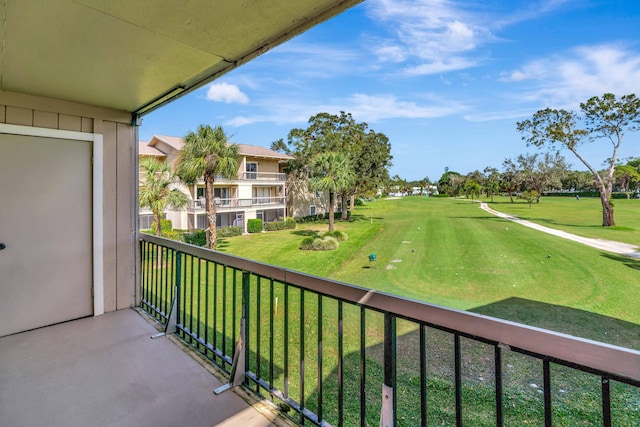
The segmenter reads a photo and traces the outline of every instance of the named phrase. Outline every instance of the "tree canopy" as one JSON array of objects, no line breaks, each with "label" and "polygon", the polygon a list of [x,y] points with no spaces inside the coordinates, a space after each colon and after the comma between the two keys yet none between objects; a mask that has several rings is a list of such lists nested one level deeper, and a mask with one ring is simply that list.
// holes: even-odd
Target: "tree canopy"
[{"label": "tree canopy", "polygon": [[389,177],[388,169],[391,165],[391,146],[387,136],[368,128],[368,124],[357,122],[350,113],[341,112],[337,115],[322,112],[310,117],[307,129],[298,128],[292,129],[289,133],[286,142],[281,139],[272,143],[271,149],[291,155],[294,159],[289,161],[288,167],[290,177],[294,179],[307,179],[313,161],[319,154],[332,151],[344,154],[354,174],[354,179],[349,187],[340,190],[344,200],[347,195],[359,194],[376,189]]},{"label": "tree canopy", "polygon": [[[603,213],[602,226],[615,226],[614,208],[611,198],[613,188],[615,168],[618,160],[618,154],[624,135],[628,132],[640,130],[640,101],[635,94],[624,95],[618,100],[614,94],[606,93],[600,97],[592,97],[586,102],[580,104],[581,113],[559,109],[546,108],[535,113],[532,118],[517,123],[517,130],[523,134],[522,138],[527,144],[539,147],[546,146],[557,146],[568,149],[582,162],[592,174],[596,182],[600,194]],[[582,144],[591,143],[600,139],[608,140],[611,145],[611,156],[605,160],[608,168],[601,172],[588,162],[580,150]]]},{"label": "tree canopy", "polygon": [[206,213],[208,221],[206,232],[207,247],[215,250],[217,237],[216,226],[216,210],[214,200],[214,184],[216,176],[222,176],[229,179],[237,178],[239,149],[238,145],[228,143],[226,134],[221,126],[212,127],[208,125],[200,125],[196,132],[189,132],[184,139],[184,146],[178,159],[177,174],[186,184],[195,184],[200,178],[204,178],[205,188],[205,195]]},{"label": "tree canopy", "polygon": [[173,186],[178,180],[168,163],[150,157],[141,160],[139,165],[141,170],[139,192],[139,206],[143,208],[148,207],[151,211],[153,215],[155,226],[155,235],[162,236],[160,216],[168,206],[177,209],[181,209],[187,206],[188,200],[187,196],[179,190]]}]

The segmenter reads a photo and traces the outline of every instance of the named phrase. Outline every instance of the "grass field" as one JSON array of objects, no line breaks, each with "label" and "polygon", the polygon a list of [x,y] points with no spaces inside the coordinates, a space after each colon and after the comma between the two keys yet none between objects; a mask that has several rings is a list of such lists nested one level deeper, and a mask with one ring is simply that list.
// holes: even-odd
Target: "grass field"
[{"label": "grass field", "polygon": [[[379,200],[358,208],[349,222],[336,224],[350,236],[336,251],[316,252],[297,249],[304,237],[326,230],[327,224],[301,224],[294,230],[247,235],[224,239],[217,248],[230,253],[412,298],[520,322],[640,350],[640,304],[638,296],[638,261],[605,253],[491,216],[469,200],[414,198]],[[284,385],[283,367],[288,366],[290,378],[298,378],[300,366],[300,344],[304,342],[305,376],[304,393],[296,382],[289,383],[290,396],[317,412],[317,320],[322,315],[323,339],[324,417],[331,422],[337,422],[336,302],[325,298],[320,316],[319,299],[310,295],[303,303],[301,293],[292,290],[289,299],[290,322],[285,326],[281,310],[270,333],[268,319],[274,308],[265,303],[250,317],[255,334],[248,338],[252,352],[250,367],[282,389]],[[552,379],[554,425],[601,425],[599,409],[599,380],[555,365]],[[504,408],[507,425],[539,424],[543,417],[540,391],[530,385],[542,383],[540,362],[510,353],[504,357]],[[465,365],[463,375],[464,421],[470,425],[495,425],[492,409],[492,348],[467,340],[462,342]],[[429,425],[449,425],[454,422],[452,375],[452,335],[427,328]],[[415,426],[419,419],[419,402],[415,387],[419,387],[418,332],[414,323],[398,321],[398,343],[399,425]],[[346,425],[358,424],[360,351],[358,346],[360,321],[357,307],[344,307]],[[382,380],[382,317],[377,313],[367,313],[366,344],[367,425],[377,425],[380,404],[379,387]],[[235,335],[201,298],[205,291],[221,302],[225,286],[205,286],[214,282],[213,277],[185,291],[183,298],[192,302],[185,310],[201,317],[208,312],[208,325],[188,320],[190,330],[196,325],[208,331],[208,340],[224,339],[230,353]],[[584,225],[570,225],[576,230],[594,228],[581,215],[589,202],[577,206],[569,201],[544,200],[542,205],[509,204],[509,208],[551,217],[576,218]],[[615,425],[639,425],[640,401],[639,390],[614,384]],[[618,209],[629,213],[619,215],[620,232],[632,236],[640,227],[632,200]],[[283,301],[283,286],[266,283],[253,283],[251,301],[270,301],[272,292]],[[258,361],[271,352],[276,365],[272,373],[264,360],[259,368]],[[290,343],[289,359],[283,362],[282,343]],[[494,208],[504,211],[502,201],[495,199]],[[376,253],[377,263],[370,264],[368,254]]]},{"label": "grass field", "polygon": [[[640,261],[607,253],[515,224],[488,214],[468,200],[411,197],[397,200],[379,200],[357,208],[350,223],[338,223],[337,228],[347,232],[349,240],[340,244],[339,250],[324,252],[301,251],[297,248],[304,236],[327,229],[325,224],[300,224],[296,230],[240,236],[226,239],[218,246],[221,250],[245,257],[428,302],[476,312],[640,350]],[[558,228],[591,237],[609,238],[632,243],[640,231],[640,200],[618,201],[618,230],[604,230],[592,224],[598,223],[598,200],[546,199],[531,208],[524,202],[512,204],[497,199],[491,207],[530,219],[554,226],[552,218],[560,218]],[[377,261],[371,265],[367,256],[376,253]]]}]

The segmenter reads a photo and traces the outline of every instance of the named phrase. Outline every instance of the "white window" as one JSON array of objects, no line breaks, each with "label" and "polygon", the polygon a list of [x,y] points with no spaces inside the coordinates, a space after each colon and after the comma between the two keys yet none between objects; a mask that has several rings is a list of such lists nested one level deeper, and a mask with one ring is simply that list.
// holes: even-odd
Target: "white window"
[{"label": "white window", "polygon": [[246,165],[246,172],[245,176],[247,180],[248,179],[254,180],[258,178],[257,174],[258,170],[258,163],[254,162],[247,162]]},{"label": "white window", "polygon": [[320,191],[315,191],[315,197],[317,198],[321,198],[322,194]]},{"label": "white window", "polygon": [[310,208],[310,215],[316,215],[316,207],[315,205],[311,205]]}]

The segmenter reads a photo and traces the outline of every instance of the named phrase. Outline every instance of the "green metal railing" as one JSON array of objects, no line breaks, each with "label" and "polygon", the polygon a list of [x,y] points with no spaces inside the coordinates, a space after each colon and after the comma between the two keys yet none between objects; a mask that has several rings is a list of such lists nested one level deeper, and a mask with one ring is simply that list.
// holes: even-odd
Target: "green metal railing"
[{"label": "green metal railing", "polygon": [[141,307],[169,328],[174,309],[175,333],[230,375],[229,387],[241,384],[277,405],[285,414],[297,422],[318,425],[495,425],[639,425],[640,415],[640,352],[573,337],[471,313],[435,306],[148,235],[140,236]]}]

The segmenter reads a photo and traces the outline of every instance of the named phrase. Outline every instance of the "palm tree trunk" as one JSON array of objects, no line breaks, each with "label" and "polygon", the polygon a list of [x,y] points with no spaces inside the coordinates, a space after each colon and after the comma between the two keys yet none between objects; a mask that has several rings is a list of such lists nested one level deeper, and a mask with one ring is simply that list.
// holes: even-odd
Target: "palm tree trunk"
[{"label": "palm tree trunk", "polygon": [[155,235],[158,236],[162,237],[162,232],[160,220],[160,216],[158,212],[154,211],[152,212],[153,216],[155,225]]},{"label": "palm tree trunk", "polygon": [[334,192],[330,191],[329,194],[329,231],[332,232],[334,231],[334,211],[335,209],[334,204],[335,206],[334,199]]},{"label": "palm tree trunk", "polygon": [[214,196],[214,177],[205,173],[204,179],[205,183],[206,213],[208,221],[206,231],[205,230],[207,246],[210,249],[216,249],[217,238],[216,221],[216,212]]}]

